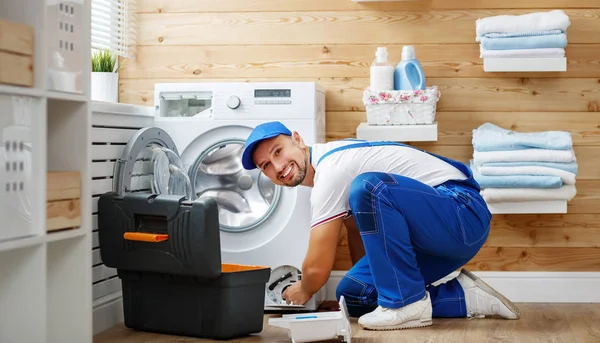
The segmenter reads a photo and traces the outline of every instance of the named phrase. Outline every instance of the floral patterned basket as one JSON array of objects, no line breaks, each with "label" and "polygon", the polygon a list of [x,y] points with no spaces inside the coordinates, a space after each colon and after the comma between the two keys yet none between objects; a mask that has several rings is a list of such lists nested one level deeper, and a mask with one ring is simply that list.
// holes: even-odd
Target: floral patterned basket
[{"label": "floral patterned basket", "polygon": [[423,90],[411,90],[389,91],[372,92],[368,88],[363,95],[363,102],[366,108],[368,125],[400,125],[431,124],[435,121],[436,107],[440,97],[440,93],[436,85]]}]

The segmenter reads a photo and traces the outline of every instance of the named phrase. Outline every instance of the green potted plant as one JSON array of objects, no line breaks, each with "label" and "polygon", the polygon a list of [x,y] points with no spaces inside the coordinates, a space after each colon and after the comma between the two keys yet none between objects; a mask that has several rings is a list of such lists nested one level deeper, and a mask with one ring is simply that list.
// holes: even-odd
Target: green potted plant
[{"label": "green potted plant", "polygon": [[113,102],[118,102],[118,73],[120,66],[118,63],[118,56],[107,50],[95,50],[92,54],[91,93],[91,99],[96,101]]}]

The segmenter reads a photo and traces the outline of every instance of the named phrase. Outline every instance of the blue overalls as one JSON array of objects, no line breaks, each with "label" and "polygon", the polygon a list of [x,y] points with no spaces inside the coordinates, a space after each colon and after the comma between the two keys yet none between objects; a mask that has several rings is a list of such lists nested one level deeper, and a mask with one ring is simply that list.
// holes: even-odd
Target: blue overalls
[{"label": "blue overalls", "polygon": [[[479,192],[480,188],[469,168],[462,163],[428,152],[457,168],[467,176],[467,180],[450,180],[434,187],[404,176],[381,172],[368,172],[358,175],[350,186],[349,205],[362,239],[366,255],[355,264],[340,281],[336,293],[338,300],[344,295],[350,316],[358,317],[373,310],[379,305],[390,308],[399,308],[424,298],[426,289],[430,293],[434,317],[467,317],[463,290],[456,278],[437,286],[431,284],[461,267],[475,256],[487,239],[490,228],[491,214]],[[361,142],[334,149],[323,155],[317,164],[330,154],[342,150],[367,146],[400,145],[420,150],[409,145],[393,142]]]}]

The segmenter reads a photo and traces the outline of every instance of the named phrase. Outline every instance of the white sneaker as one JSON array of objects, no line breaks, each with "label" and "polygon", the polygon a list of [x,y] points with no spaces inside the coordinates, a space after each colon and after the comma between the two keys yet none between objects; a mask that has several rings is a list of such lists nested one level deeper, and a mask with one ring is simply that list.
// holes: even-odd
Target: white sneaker
[{"label": "white sneaker", "polygon": [[464,291],[467,310],[467,316],[470,318],[483,318],[486,316],[500,316],[506,319],[518,319],[520,316],[520,312],[517,306],[504,296],[483,281],[475,275],[463,268],[457,277],[457,279],[461,285]]},{"label": "white sneaker", "polygon": [[387,308],[380,306],[373,311],[364,315],[359,318],[358,323],[362,328],[374,330],[390,330],[431,326],[432,324],[432,306],[430,297],[427,291],[426,296],[422,299],[401,308]]}]

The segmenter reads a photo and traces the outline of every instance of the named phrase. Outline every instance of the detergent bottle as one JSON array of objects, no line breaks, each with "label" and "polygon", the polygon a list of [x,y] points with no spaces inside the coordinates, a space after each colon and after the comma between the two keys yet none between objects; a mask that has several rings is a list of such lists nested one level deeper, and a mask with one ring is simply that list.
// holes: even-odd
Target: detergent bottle
[{"label": "detergent bottle", "polygon": [[394,73],[394,90],[426,90],[426,79],[422,67],[416,57],[415,51],[413,46],[403,46],[402,51],[402,58],[396,67]]},{"label": "detergent bottle", "polygon": [[388,53],[387,48],[383,47],[378,47],[376,51],[376,58],[372,63],[370,67],[370,89],[375,92],[382,91],[394,91],[394,68],[393,64],[388,61]]}]

